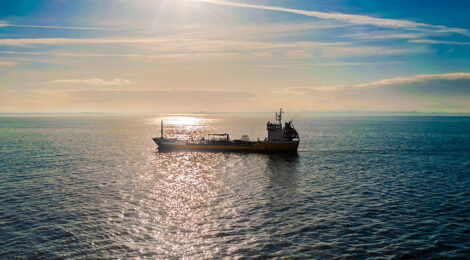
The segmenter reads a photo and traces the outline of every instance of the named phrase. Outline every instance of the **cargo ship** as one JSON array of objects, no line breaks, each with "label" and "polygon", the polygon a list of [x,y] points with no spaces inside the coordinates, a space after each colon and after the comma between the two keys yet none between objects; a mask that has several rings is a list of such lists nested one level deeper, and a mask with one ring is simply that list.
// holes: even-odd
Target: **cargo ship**
[{"label": "cargo ship", "polygon": [[279,152],[296,153],[300,142],[299,134],[294,127],[292,121],[286,122],[283,127],[282,122],[282,116],[283,112],[281,108],[279,112],[275,114],[275,122],[267,122],[266,128],[268,133],[264,141],[251,141],[247,135],[243,135],[239,140],[230,140],[230,136],[226,133],[220,134],[217,133],[208,135],[208,137],[195,142],[191,142],[175,139],[164,138],[163,120],[161,123],[161,136],[153,138],[154,141],[158,146],[159,151],[175,151],[179,150],[190,151],[208,151],[215,152],[219,151],[240,152],[263,152],[268,153],[272,152],[276,153]]}]

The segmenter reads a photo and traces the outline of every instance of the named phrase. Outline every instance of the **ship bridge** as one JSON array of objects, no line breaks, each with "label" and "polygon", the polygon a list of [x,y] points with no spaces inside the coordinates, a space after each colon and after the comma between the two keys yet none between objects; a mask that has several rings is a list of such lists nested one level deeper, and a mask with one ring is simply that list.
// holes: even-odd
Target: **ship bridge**
[{"label": "ship bridge", "polygon": [[282,112],[283,114],[282,107],[279,112],[275,114],[275,122],[267,122],[267,128],[268,134],[267,141],[291,141],[295,139],[299,140],[299,135],[297,131],[295,129],[292,123],[292,121],[286,122],[284,127],[283,129],[282,122]]}]

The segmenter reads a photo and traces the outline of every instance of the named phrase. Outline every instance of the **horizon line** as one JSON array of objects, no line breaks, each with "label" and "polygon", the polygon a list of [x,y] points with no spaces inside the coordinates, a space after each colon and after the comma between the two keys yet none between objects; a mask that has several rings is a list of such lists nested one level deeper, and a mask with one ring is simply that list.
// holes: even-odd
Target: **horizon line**
[{"label": "horizon line", "polygon": [[[85,114],[94,115],[148,115],[171,114],[191,114],[195,115],[200,114],[258,114],[275,113],[272,111],[229,111],[231,112],[215,111],[212,112],[208,111],[196,111],[191,112],[171,111],[165,112],[157,112],[153,113],[139,112],[0,112],[0,115],[42,115],[52,114],[61,115],[87,115]],[[358,110],[336,111],[299,111],[296,110],[292,111],[284,112],[287,114],[316,114],[349,115],[347,114],[353,115],[357,114],[361,115],[365,115],[369,114],[374,115],[378,115],[382,114],[387,115],[463,115],[470,116],[470,112],[442,112],[432,111],[428,112],[418,111],[364,111]]]}]

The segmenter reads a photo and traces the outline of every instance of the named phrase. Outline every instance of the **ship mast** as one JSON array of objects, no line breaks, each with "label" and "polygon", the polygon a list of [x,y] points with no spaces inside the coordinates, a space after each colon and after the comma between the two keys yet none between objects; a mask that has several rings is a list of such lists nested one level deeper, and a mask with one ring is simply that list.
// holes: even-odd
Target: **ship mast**
[{"label": "ship mast", "polygon": [[163,120],[161,120],[161,139],[165,138],[163,136],[163,130],[164,132],[163,127]]},{"label": "ship mast", "polygon": [[276,122],[277,124],[282,125],[282,114],[283,112],[281,107],[278,115],[278,113],[275,114]]}]

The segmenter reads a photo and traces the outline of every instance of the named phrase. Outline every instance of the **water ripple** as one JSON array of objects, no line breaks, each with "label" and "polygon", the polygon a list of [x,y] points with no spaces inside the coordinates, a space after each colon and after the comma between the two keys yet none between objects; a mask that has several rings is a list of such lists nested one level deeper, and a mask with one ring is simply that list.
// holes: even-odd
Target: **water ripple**
[{"label": "water ripple", "polygon": [[[302,142],[298,156],[225,153],[159,153],[151,140],[162,117],[38,117],[0,118],[0,258],[38,258],[45,259],[68,258],[213,258],[231,257],[270,258],[276,257],[313,258],[463,258],[469,255],[470,227],[470,163],[470,120],[466,118],[398,118],[321,118],[299,119],[296,125],[301,131]],[[173,121],[181,125],[169,127],[169,134],[186,136],[188,140],[198,138],[211,130],[239,134],[246,130],[251,137],[260,136],[264,130],[259,118],[240,119],[223,116],[208,118],[188,116],[180,120],[171,115]],[[192,124],[184,128],[185,120]]]}]

